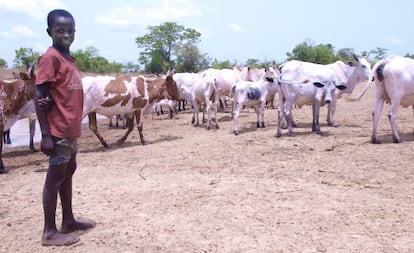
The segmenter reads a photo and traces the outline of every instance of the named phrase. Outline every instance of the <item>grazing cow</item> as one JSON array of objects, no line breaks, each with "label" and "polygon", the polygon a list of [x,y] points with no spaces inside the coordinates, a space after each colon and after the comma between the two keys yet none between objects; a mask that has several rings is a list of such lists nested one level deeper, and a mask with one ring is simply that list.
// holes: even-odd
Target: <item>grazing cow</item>
[{"label": "grazing cow", "polygon": [[379,144],[380,142],[377,137],[377,129],[384,102],[390,103],[390,108],[388,114],[393,136],[393,140],[396,144],[401,142],[396,123],[397,112],[400,105],[405,108],[410,106],[414,109],[414,60],[410,58],[395,56],[388,56],[375,64],[372,70],[372,77],[370,82],[368,82],[365,88],[359,96],[358,100],[362,97],[370,85],[371,82],[375,83],[376,88],[375,95],[375,103],[373,113],[373,124],[371,140],[373,144]]},{"label": "grazing cow", "polygon": [[115,77],[107,76],[85,77],[82,79],[84,87],[85,100],[83,118],[88,114],[89,123],[89,127],[97,137],[105,148],[109,148],[109,146],[97,129],[96,113],[109,117],[119,114],[127,113],[128,117],[127,123],[128,129],[124,136],[118,140],[117,144],[122,144],[133,129],[134,125],[134,116],[136,121],[141,143],[146,144],[142,133],[144,113],[150,110],[157,101],[164,97],[170,98],[176,100],[180,99],[177,87],[170,70],[165,77],[149,77],[143,76],[127,77],[121,76]]},{"label": "grazing cow", "polygon": [[[20,72],[20,79],[4,80],[0,80],[0,131],[1,136],[5,130],[10,129],[12,125],[24,115],[30,112],[35,112],[34,104],[35,82],[36,77],[34,71],[34,65],[28,67],[28,73]],[[0,173],[6,173],[7,171],[4,166],[2,161],[1,154],[3,147],[3,141],[0,141]],[[2,135],[1,139],[3,139]]]},{"label": "grazing cow", "polygon": [[336,84],[342,84],[348,87],[344,90],[337,90],[331,102],[328,106],[328,112],[327,117],[328,125],[333,126],[337,126],[335,119],[335,114],[337,99],[344,93],[351,94],[357,84],[361,82],[366,81],[369,79],[371,71],[369,62],[364,58],[358,58],[354,55],[355,62],[350,62],[346,64],[340,61],[336,61],[335,63],[324,65],[305,62],[294,60],[283,64],[279,67],[281,74],[288,72],[296,72],[301,80],[306,80],[306,79],[320,82],[324,80],[334,80]]},{"label": "grazing cow", "polygon": [[312,131],[322,135],[319,124],[319,118],[320,106],[331,103],[335,95],[335,89],[343,90],[346,89],[346,85],[336,85],[334,80],[315,81],[310,84],[308,79],[301,81],[299,80],[296,72],[286,72],[279,75],[278,80],[279,86],[279,106],[277,132],[276,136],[281,138],[281,127],[283,118],[286,118],[289,135],[294,136],[292,125],[293,121],[291,111],[294,104],[299,107],[299,108],[305,104],[312,104],[313,117],[312,126]]},{"label": "grazing cow", "polygon": [[234,84],[233,85],[231,91],[232,103],[236,105],[231,107],[234,108],[233,113],[233,132],[235,135],[239,135],[238,128],[238,120],[240,112],[244,105],[251,105],[255,106],[256,111],[257,115],[257,127],[265,128],[264,113],[266,102],[268,95],[277,91],[278,87],[276,80],[277,76],[277,72],[271,67],[270,68],[266,68],[265,73],[261,80],[255,81],[240,81]]}]

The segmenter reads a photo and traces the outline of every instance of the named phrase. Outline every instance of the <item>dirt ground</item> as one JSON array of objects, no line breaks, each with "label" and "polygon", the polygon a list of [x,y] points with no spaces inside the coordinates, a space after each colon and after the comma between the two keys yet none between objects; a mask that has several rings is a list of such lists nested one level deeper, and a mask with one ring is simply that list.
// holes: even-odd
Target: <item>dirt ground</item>
[{"label": "dirt ground", "polygon": [[[31,154],[26,146],[4,150],[3,162],[11,172],[0,176],[0,252],[104,252],[414,252],[414,217],[413,114],[410,108],[400,108],[398,118],[399,127],[403,143],[393,144],[385,106],[380,123],[379,137],[384,143],[376,145],[370,143],[374,87],[371,88],[362,101],[351,103],[340,98],[337,109],[338,128],[325,126],[326,108],[322,108],[321,118],[323,137],[310,132],[311,108],[294,109],[294,114],[297,124],[296,137],[287,137],[285,129],[281,138],[275,138],[277,110],[268,110],[266,114],[267,128],[256,130],[254,114],[246,110],[241,115],[239,137],[232,134],[232,122],[227,114],[219,113],[220,129],[207,131],[204,126],[196,128],[190,124],[191,114],[189,110],[178,113],[172,121],[165,116],[147,115],[143,132],[149,144],[141,146],[136,129],[124,145],[116,146],[116,140],[124,133],[124,129],[108,129],[106,120],[100,121],[100,131],[113,148],[105,150],[86,125],[79,141],[78,170],[74,177],[74,212],[78,218],[95,222],[96,228],[78,234],[81,239],[77,244],[65,247],[42,247],[40,243],[43,221],[41,198],[47,160],[41,152]],[[363,89],[362,85],[356,88],[355,96]],[[60,224],[60,206],[56,221]]]}]

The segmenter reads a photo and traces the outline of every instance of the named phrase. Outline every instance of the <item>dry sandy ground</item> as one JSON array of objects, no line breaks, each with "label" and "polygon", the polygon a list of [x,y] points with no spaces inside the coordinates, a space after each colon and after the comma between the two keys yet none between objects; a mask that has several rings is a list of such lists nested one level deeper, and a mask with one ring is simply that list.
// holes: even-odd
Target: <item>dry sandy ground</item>
[{"label": "dry sandy ground", "polygon": [[[42,247],[40,243],[43,221],[41,198],[47,160],[42,153],[30,154],[27,147],[6,149],[3,160],[11,172],[0,176],[0,252],[107,252],[414,252],[414,217],[413,114],[411,109],[400,109],[398,120],[403,143],[393,144],[385,107],[379,130],[381,145],[370,144],[372,110],[374,87],[370,88],[363,101],[350,103],[341,98],[338,105],[337,116],[340,126],[336,128],[326,127],[326,108],[322,109],[321,117],[323,137],[310,132],[311,112],[310,107],[294,110],[297,123],[296,137],[275,137],[277,109],[266,111],[267,128],[255,129],[255,115],[246,110],[242,113],[239,137],[231,133],[232,123],[226,114],[219,113],[220,129],[207,131],[204,127],[194,128],[190,123],[191,114],[187,111],[170,120],[165,116],[147,115],[144,129],[148,145],[141,146],[136,129],[122,147],[115,144],[125,130],[108,129],[106,120],[100,121],[100,131],[114,147],[105,151],[86,125],[79,145],[78,170],[74,177],[74,212],[78,218],[97,222],[94,229],[78,234],[81,239],[77,244],[66,247]],[[356,89],[355,95],[362,90],[361,86]],[[60,224],[60,206],[57,217]]]}]

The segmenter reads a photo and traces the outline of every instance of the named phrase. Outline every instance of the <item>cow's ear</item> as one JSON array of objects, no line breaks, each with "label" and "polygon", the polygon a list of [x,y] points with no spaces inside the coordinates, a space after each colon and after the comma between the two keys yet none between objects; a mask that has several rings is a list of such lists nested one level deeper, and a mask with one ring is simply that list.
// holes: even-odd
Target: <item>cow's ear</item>
[{"label": "cow's ear", "polygon": [[340,90],[345,90],[347,87],[344,85],[337,85],[336,88],[338,88]]},{"label": "cow's ear", "polygon": [[23,81],[27,81],[31,79],[30,78],[27,74],[28,73],[22,72],[20,72],[20,77]]},{"label": "cow's ear", "polygon": [[324,86],[324,84],[320,82],[314,82],[313,85],[319,88],[325,87]]},{"label": "cow's ear", "polygon": [[359,59],[356,54],[352,54],[352,55],[354,59],[354,60],[358,62],[359,60]]}]

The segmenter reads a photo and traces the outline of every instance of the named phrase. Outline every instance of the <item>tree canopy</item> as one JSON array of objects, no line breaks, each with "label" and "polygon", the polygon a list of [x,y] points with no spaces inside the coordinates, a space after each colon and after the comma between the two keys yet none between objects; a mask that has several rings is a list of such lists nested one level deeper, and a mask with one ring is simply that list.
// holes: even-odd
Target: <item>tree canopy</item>
[{"label": "tree canopy", "polygon": [[157,73],[165,72],[171,67],[180,64],[179,68],[187,71],[187,67],[193,70],[200,68],[206,62],[200,58],[206,58],[199,51],[196,45],[200,40],[201,33],[191,28],[187,28],[174,22],[166,22],[156,26],[147,26],[148,33],[146,35],[136,38],[136,43],[139,48],[143,48],[143,50],[140,54],[139,59],[140,63],[144,65],[146,72]]},{"label": "tree canopy", "polygon": [[23,68],[27,66],[29,64],[36,63],[39,57],[40,57],[40,53],[39,52],[35,52],[32,48],[24,48],[22,47],[17,50],[15,50],[15,55],[14,64],[16,68]]}]

